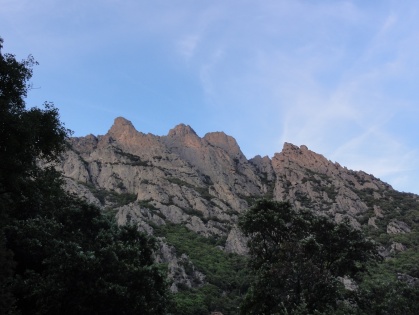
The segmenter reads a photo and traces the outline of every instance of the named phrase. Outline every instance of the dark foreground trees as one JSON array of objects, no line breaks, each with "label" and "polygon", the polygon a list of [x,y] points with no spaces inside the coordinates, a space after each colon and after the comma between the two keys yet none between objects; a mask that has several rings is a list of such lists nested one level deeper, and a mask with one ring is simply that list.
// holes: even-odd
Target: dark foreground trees
[{"label": "dark foreground trees", "polygon": [[17,61],[14,55],[1,53],[3,41],[0,37],[0,312],[5,312],[13,303],[14,299],[10,288],[14,273],[14,266],[18,263],[13,258],[13,252],[6,246],[5,227],[12,224],[18,219],[34,216],[40,208],[49,198],[45,192],[49,190],[49,184],[41,179],[49,177],[52,170],[38,168],[37,159],[42,158],[48,161],[54,160],[63,149],[68,132],[59,121],[58,112],[52,105],[47,104],[45,109],[34,108],[30,109],[25,109],[25,98],[30,87],[29,80],[32,75],[32,68],[36,63],[31,56],[22,61]]},{"label": "dark foreground trees", "polygon": [[367,264],[371,260],[378,259],[378,255],[374,244],[364,238],[361,232],[353,229],[346,223],[337,224],[324,217],[315,215],[309,211],[295,211],[290,203],[265,200],[260,200],[241,217],[240,226],[245,235],[249,237],[250,267],[254,273],[254,279],[245,299],[242,309],[242,314],[291,314],[295,313],[308,314],[319,312],[334,311],[338,306],[338,301],[342,301],[345,297],[341,277],[347,276],[354,279],[367,268]]},{"label": "dark foreground trees", "polygon": [[62,179],[53,167],[40,167],[40,161],[53,163],[64,149],[69,132],[59,120],[58,110],[52,104],[45,104],[44,109],[26,107],[25,98],[30,87],[29,80],[32,75],[32,68],[36,63],[31,56],[20,62],[16,60],[14,55],[1,53],[3,41],[0,37],[0,314],[164,314],[166,309],[167,289],[164,276],[153,262],[152,253],[154,246],[153,240],[137,231],[134,227],[117,227],[112,218],[105,217],[99,209],[67,195],[62,188]]},{"label": "dark foreground trees", "polygon": [[166,280],[154,263],[152,253],[154,246],[153,240],[141,233],[133,226],[117,227],[113,220],[102,215],[97,207],[69,198],[62,207],[53,209],[53,213],[45,211],[35,217],[17,221],[13,224],[6,227],[5,231],[8,247],[14,254],[14,259],[17,263],[11,288],[16,301],[16,309],[25,314],[164,314],[166,307]]}]

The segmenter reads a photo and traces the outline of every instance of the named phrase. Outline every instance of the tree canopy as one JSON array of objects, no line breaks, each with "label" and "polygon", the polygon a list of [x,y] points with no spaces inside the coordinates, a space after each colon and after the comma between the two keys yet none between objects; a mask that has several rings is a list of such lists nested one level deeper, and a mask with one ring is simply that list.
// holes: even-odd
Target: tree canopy
[{"label": "tree canopy", "polygon": [[242,309],[242,314],[288,314],[302,308],[309,313],[326,311],[337,307],[337,301],[343,299],[344,288],[341,280],[344,276],[356,279],[359,274],[366,270],[368,262],[378,258],[376,247],[373,242],[366,239],[360,231],[354,230],[348,223],[341,223],[337,224],[322,216],[316,215],[310,211],[295,211],[289,202],[279,202],[261,199],[241,217],[239,225],[245,236],[249,237],[248,243],[250,258],[250,267],[253,271],[254,277],[251,287],[245,299]]},{"label": "tree canopy", "polygon": [[165,314],[166,305],[166,281],[153,259],[154,241],[138,231],[136,226],[117,227],[113,219],[102,215],[99,209],[80,201],[70,199],[59,209],[54,209],[54,213],[45,212],[30,219],[18,220],[15,224],[7,226],[5,230],[8,246],[13,252],[16,263],[15,277],[12,283],[12,291],[17,300],[16,308],[24,314]]},{"label": "tree canopy", "polygon": [[[45,176],[45,173],[51,173],[51,169],[39,167],[38,163],[40,159],[47,162],[54,161],[65,148],[65,141],[70,133],[60,121],[58,110],[50,103],[44,103],[44,109],[34,107],[27,110],[25,101],[28,91],[31,87],[30,81],[33,71],[33,66],[37,64],[32,56],[18,62],[13,54],[0,54],[0,180],[1,216],[10,215],[14,217],[28,214],[28,208],[23,212],[23,201],[26,205],[38,202],[40,186],[37,180]],[[0,46],[1,51],[3,41],[1,39]]]},{"label": "tree canopy", "polygon": [[97,208],[67,194],[62,187],[63,181],[60,174],[51,166],[67,146],[66,138],[71,134],[60,121],[58,110],[50,103],[45,103],[43,109],[26,107],[25,99],[31,87],[30,82],[33,66],[37,64],[32,56],[18,62],[13,54],[1,54],[3,41],[0,37],[0,314],[164,314],[167,306],[167,288],[165,277],[153,260],[154,240],[138,231],[134,226],[118,227],[112,218],[107,217]]}]

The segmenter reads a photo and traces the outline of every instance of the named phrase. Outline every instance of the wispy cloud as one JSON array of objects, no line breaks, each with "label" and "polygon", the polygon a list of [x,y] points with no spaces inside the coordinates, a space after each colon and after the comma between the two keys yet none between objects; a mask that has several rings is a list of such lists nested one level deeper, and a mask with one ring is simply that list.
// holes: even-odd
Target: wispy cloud
[{"label": "wispy cloud", "polygon": [[[115,0],[70,1],[58,0],[20,1],[0,0],[0,29],[7,30],[2,36],[21,51],[32,52],[41,63],[46,80],[62,81],[61,94],[67,89],[66,101],[74,94],[90,108],[109,112],[108,122],[116,112],[152,112],[151,106],[164,113],[164,108],[184,114],[184,122],[208,130],[222,130],[236,137],[244,152],[250,157],[256,154],[271,155],[280,150],[284,141],[307,145],[312,149],[351,168],[364,170],[378,176],[418,192],[419,162],[417,128],[419,117],[417,83],[419,78],[419,14],[415,0],[403,2],[381,1],[372,5],[363,1],[295,1],[291,0],[190,2]],[[413,131],[409,133],[401,127],[406,116]],[[67,124],[74,129],[85,120],[79,118]],[[177,97],[182,94],[195,95],[189,102]],[[103,96],[96,91],[105,83]],[[136,101],[150,105],[135,105]],[[161,126],[167,130],[174,126]],[[157,106],[157,100],[165,104]]]},{"label": "wispy cloud", "polygon": [[195,35],[188,35],[181,39],[178,43],[178,49],[180,54],[185,57],[186,60],[188,60],[193,56],[195,52],[200,39],[199,35],[193,34]]}]

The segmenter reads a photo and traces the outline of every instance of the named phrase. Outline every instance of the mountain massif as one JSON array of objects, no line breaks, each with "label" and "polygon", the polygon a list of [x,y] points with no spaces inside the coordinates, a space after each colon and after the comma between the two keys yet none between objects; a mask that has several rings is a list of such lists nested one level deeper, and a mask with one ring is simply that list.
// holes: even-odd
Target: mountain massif
[{"label": "mountain massif", "polygon": [[37,64],[31,55],[19,62],[13,54],[0,54],[0,314],[169,314],[173,315],[292,314],[419,314],[419,196],[395,191],[391,186],[364,172],[349,170],[302,146],[285,143],[282,151],[271,158],[258,156],[247,160],[234,138],[221,132],[208,133],[202,139],[188,126],[182,124],[169,131],[166,137],[138,132],[128,120],[119,117],[105,135],[69,138],[70,131],[60,122],[58,109],[51,103],[45,103],[43,108],[28,108],[25,100],[31,87],[32,67]]},{"label": "mountain massif", "polygon": [[393,257],[407,251],[417,252],[419,217],[419,196],[394,190],[390,185],[365,172],[350,170],[308,149],[305,145],[298,146],[285,142],[282,151],[271,158],[258,156],[247,160],[234,138],[222,132],[211,132],[200,138],[189,125],[179,124],[164,137],[138,132],[129,120],[119,117],[105,135],[70,138],[68,148],[57,167],[64,174],[67,190],[99,206],[104,210],[115,214],[119,224],[137,224],[141,230],[159,237],[160,248],[155,259],[168,265],[169,275],[173,281],[171,289],[175,292],[202,286],[213,278],[199,259],[192,256],[194,251],[177,242],[186,235],[189,240],[197,237],[218,252],[224,253],[227,258],[246,255],[246,241],[237,228],[238,217],[258,198],[290,201],[296,209],[310,209],[337,222],[347,219],[354,228],[363,230],[381,244],[380,250],[383,257]]}]

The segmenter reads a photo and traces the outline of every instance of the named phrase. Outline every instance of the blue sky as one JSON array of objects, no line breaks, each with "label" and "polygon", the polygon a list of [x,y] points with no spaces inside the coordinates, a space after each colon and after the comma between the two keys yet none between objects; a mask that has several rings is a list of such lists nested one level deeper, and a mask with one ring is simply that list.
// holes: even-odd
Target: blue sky
[{"label": "blue sky", "polygon": [[179,123],[189,124],[200,136],[212,131],[223,131],[236,139],[245,155],[250,158],[258,154],[271,156],[281,150],[284,142],[303,145],[348,168],[373,174],[401,191],[419,193],[419,2],[412,0],[401,1],[277,0],[256,1],[240,0],[183,1],[99,0],[0,0],[0,35],[5,40],[3,52],[13,53],[21,60],[31,53],[38,62],[33,79],[34,88],[27,99],[29,106],[39,106],[45,101],[52,101],[60,110],[62,120],[77,136],[105,134],[117,116],[122,116],[132,121],[137,130],[162,136]]}]

